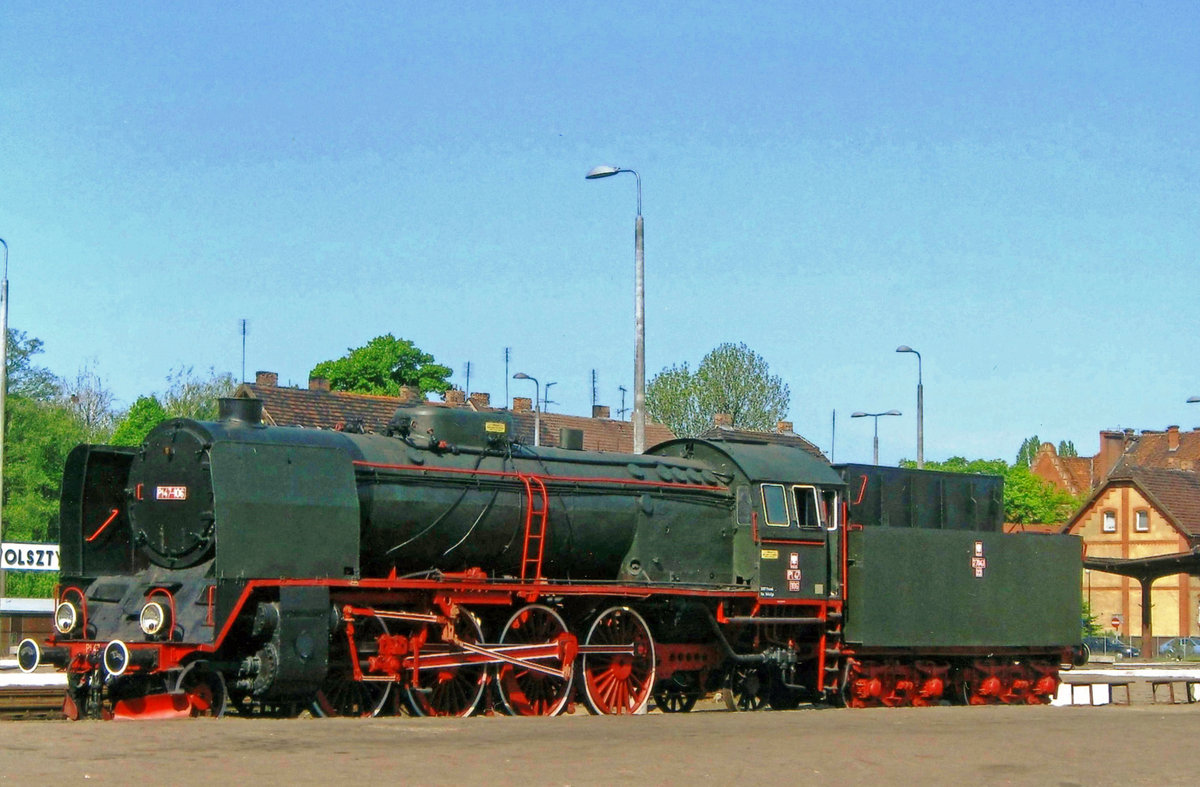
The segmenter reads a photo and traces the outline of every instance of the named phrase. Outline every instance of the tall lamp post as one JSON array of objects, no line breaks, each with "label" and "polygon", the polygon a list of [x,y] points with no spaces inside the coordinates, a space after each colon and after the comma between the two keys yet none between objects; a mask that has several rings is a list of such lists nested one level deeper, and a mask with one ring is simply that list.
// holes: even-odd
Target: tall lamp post
[{"label": "tall lamp post", "polygon": [[1200,396],[1194,396],[1187,398],[1186,403],[1200,403]]},{"label": "tall lamp post", "polygon": [[[8,247],[6,241],[0,238],[4,251],[3,278],[0,282],[0,543],[3,539],[3,453],[7,380],[7,339],[8,317]],[[0,566],[0,598],[4,598],[6,594],[5,572]]]},{"label": "tall lamp post", "polygon": [[513,375],[513,379],[530,380],[535,383],[535,422],[534,447],[540,446],[540,385],[537,379],[530,376],[523,372],[518,372]]},{"label": "tall lamp post", "polygon": [[635,223],[635,355],[633,425],[633,451],[637,454],[643,453],[645,446],[645,369],[644,346],[644,262],[642,200],[640,174],[630,169],[604,165],[595,167],[586,174],[586,179],[598,179],[626,172],[633,174],[636,180],[637,198],[637,211]]},{"label": "tall lamp post", "polygon": [[907,345],[900,345],[895,352],[902,353],[912,353],[916,355],[918,360],[917,418],[917,468],[922,470],[924,466],[923,453],[923,386],[920,353]]},{"label": "tall lamp post", "polygon": [[873,464],[878,466],[879,462],[878,418],[885,416],[899,416],[903,414],[899,411],[895,409],[879,413],[853,412],[851,418],[872,417],[874,421],[873,458]]}]

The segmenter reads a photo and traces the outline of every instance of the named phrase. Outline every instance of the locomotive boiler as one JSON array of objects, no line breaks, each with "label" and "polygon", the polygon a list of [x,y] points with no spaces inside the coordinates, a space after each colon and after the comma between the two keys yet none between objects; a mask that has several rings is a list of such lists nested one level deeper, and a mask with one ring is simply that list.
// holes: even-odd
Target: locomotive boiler
[{"label": "locomotive boiler", "polygon": [[[373,715],[403,708],[419,714],[466,715],[491,706],[520,715],[554,715],[581,701],[600,713],[688,710],[706,692],[718,690],[731,709],[790,708],[806,699],[854,706],[1047,701],[1057,688],[1059,659],[1079,638],[1079,545],[1075,538],[1011,536],[971,528],[943,501],[939,523],[911,520],[901,527],[851,521],[855,505],[905,488],[901,481],[882,489],[812,452],[743,435],[727,440],[674,439],[640,455],[534,448],[515,442],[509,414],[425,405],[400,408],[383,435],[265,426],[257,399],[223,399],[218,422],[173,419],[156,427],[139,448],[80,445],[68,459],[61,510],[61,577],[52,638],[18,648],[23,669],[50,662],[68,672],[67,715],[142,716],[316,712],[327,715]],[[938,479],[936,495],[975,504],[964,480]]]}]

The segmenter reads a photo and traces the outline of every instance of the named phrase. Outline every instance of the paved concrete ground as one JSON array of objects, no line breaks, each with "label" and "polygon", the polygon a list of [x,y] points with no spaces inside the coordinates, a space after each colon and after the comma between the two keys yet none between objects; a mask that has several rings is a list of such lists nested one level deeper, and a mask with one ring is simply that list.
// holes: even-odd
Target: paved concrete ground
[{"label": "paved concrete ground", "polygon": [[714,783],[756,785],[1019,784],[1024,785],[1195,784],[1200,778],[1200,705],[1125,707],[960,707],[736,713],[720,711],[634,717],[593,717],[579,713],[554,719],[479,718],[467,719],[409,719],[190,720],[171,722],[0,722],[0,783],[39,783],[51,780],[94,784],[341,783],[581,785]]}]

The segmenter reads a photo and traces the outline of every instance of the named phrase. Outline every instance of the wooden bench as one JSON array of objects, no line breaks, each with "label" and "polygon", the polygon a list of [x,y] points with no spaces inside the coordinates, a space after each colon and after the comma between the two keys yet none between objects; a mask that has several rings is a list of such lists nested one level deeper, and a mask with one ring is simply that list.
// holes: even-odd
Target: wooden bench
[{"label": "wooden bench", "polygon": [[1196,687],[1200,686],[1200,679],[1175,678],[1177,679],[1159,679],[1150,681],[1153,702],[1158,704],[1158,689],[1166,686],[1170,704],[1177,704],[1176,693],[1176,684],[1182,684],[1184,691],[1184,698],[1181,702],[1192,703],[1197,701],[1195,697]]},{"label": "wooden bench", "polygon": [[[1096,698],[1094,691],[1095,686],[1107,686],[1109,691],[1109,704],[1118,705],[1131,705],[1130,688],[1132,680],[1096,680],[1094,681],[1067,682],[1071,689],[1071,703],[1075,705],[1075,688],[1086,688],[1089,705],[1097,705]],[[1119,702],[1116,689],[1124,689],[1124,702]]]}]

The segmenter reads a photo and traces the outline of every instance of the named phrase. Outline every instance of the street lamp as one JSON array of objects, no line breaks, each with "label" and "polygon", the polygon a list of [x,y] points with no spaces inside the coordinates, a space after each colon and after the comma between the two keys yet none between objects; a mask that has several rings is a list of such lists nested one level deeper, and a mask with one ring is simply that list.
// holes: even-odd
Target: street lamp
[{"label": "street lamp", "polygon": [[[0,542],[2,542],[3,528],[3,513],[2,509],[3,493],[3,448],[5,417],[5,406],[7,383],[8,280],[7,276],[8,262],[8,245],[1,237],[0,242],[4,249],[3,278],[0,282]],[[0,566],[0,598],[4,598],[6,594],[5,572]]]},{"label": "street lamp", "polygon": [[919,352],[906,345],[900,345],[895,352],[902,353],[912,353],[916,355],[918,360],[917,418],[917,468],[922,470],[924,466],[923,453],[923,388],[921,364],[921,357]]},{"label": "street lamp", "polygon": [[878,418],[884,416],[899,416],[903,414],[899,411],[895,409],[879,413],[853,412],[851,418],[872,417],[874,421],[873,458],[873,464],[878,466],[879,462],[878,420]]},{"label": "street lamp", "polygon": [[585,179],[598,179],[626,172],[633,174],[636,180],[637,210],[635,225],[635,365],[633,421],[633,452],[640,455],[645,449],[645,369],[644,346],[644,255],[642,201],[640,174],[633,170],[618,167],[602,165],[595,167],[586,174]]},{"label": "street lamp", "polygon": [[1187,398],[1186,403],[1200,403],[1200,396],[1194,396]]},{"label": "street lamp", "polygon": [[540,385],[537,379],[530,376],[521,371],[513,375],[513,379],[530,380],[535,383],[535,422],[534,447],[540,446]]}]

